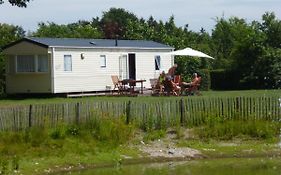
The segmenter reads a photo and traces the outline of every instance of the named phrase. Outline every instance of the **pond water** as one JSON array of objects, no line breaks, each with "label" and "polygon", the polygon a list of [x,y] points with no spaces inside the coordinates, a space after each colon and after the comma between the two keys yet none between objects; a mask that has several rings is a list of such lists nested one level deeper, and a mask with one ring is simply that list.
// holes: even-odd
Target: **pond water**
[{"label": "pond water", "polygon": [[128,165],[120,166],[112,168],[98,168],[90,170],[85,170],[77,172],[71,172],[60,174],[61,175],[71,174],[74,175],[124,175],[155,175],[159,174],[164,175],[239,175],[281,175],[281,158],[234,158],[229,159],[227,158],[223,159],[207,160],[196,160],[184,162],[177,162],[157,163],[132,165]]}]

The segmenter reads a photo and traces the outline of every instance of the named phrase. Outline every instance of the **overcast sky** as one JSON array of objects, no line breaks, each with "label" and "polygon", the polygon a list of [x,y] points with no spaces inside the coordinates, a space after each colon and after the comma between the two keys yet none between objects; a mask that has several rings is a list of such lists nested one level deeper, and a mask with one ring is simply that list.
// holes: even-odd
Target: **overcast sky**
[{"label": "overcast sky", "polygon": [[233,16],[244,18],[249,22],[255,20],[261,20],[261,15],[268,11],[274,12],[279,19],[281,19],[281,0],[31,0],[27,8],[20,8],[12,6],[4,0],[4,4],[0,5],[0,23],[7,23],[22,26],[27,31],[35,31],[37,27],[38,22],[54,22],[58,24],[66,24],[79,21],[77,20],[90,20],[94,17],[102,17],[102,12],[107,11],[112,7],[123,8],[133,13],[139,17],[147,18],[152,15],[155,19],[160,20],[167,21],[171,15],[174,15],[176,25],[180,27],[189,24],[189,29],[198,32],[202,26],[204,28],[209,32],[214,28],[215,22],[214,18],[223,16],[226,18]]}]

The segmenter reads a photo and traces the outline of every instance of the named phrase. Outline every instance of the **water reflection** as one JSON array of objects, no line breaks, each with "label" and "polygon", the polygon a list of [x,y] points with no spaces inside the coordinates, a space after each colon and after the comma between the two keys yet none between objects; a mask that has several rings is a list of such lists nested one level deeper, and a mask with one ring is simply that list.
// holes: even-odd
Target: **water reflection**
[{"label": "water reflection", "polygon": [[234,175],[238,174],[249,175],[281,175],[281,160],[276,158],[253,158],[249,159],[243,158],[233,158],[231,159],[202,160],[195,161],[183,162],[155,163],[151,164],[144,164],[123,166],[114,168],[97,168],[97,169],[78,172],[71,172],[63,174],[82,175],[92,175],[96,174],[101,175],[119,175],[123,174],[130,175],[153,175],[157,174],[166,175]]}]

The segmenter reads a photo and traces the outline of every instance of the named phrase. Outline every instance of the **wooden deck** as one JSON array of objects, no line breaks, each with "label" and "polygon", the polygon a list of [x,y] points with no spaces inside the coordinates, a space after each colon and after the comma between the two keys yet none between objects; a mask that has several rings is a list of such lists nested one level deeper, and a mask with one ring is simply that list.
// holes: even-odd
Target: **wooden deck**
[{"label": "wooden deck", "polygon": [[150,96],[151,94],[151,90],[147,90],[149,89],[145,90],[144,90],[143,94],[142,94],[138,92],[131,94],[130,93],[118,94],[118,92],[116,91],[112,93],[112,91],[104,92],[86,92],[76,93],[66,94],[66,97],[69,98],[83,97],[98,96],[107,96],[122,97],[127,96],[125,97],[129,97],[146,96]]}]

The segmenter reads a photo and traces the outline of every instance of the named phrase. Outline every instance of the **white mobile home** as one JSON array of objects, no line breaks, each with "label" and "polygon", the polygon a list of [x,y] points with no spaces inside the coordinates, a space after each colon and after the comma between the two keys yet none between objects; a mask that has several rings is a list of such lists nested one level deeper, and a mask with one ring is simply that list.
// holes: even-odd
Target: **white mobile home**
[{"label": "white mobile home", "polygon": [[21,93],[65,93],[80,92],[103,91],[113,86],[111,78],[111,75],[117,75],[122,79],[145,79],[144,87],[150,87],[149,79],[158,77],[159,73],[163,70],[167,71],[172,65],[174,61],[172,56],[163,54],[173,50],[172,47],[159,43],[151,41],[135,40],[119,40],[97,39],[49,38],[35,38],[24,38],[5,47],[3,51],[6,57],[6,91],[8,94]]}]

